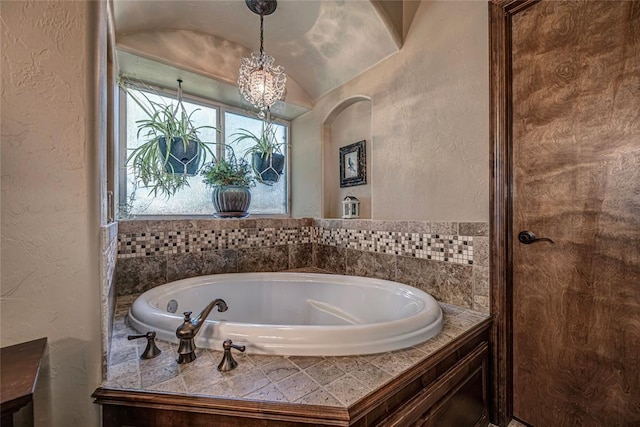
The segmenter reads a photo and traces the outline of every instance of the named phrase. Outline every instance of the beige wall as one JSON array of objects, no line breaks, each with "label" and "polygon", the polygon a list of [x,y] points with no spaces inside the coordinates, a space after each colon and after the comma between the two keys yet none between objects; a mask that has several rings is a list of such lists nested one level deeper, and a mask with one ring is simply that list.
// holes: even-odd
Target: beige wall
[{"label": "beige wall", "polygon": [[324,141],[324,204],[324,218],[340,218],[342,214],[342,201],[347,195],[354,196],[360,201],[360,218],[371,218],[371,183],[369,173],[367,173],[367,184],[342,188],[340,186],[339,159],[340,148],[362,140],[366,140],[366,169],[369,170],[371,166],[371,102],[365,99],[349,106],[327,121],[324,126],[330,128],[329,139]]},{"label": "beige wall", "polygon": [[1,1],[0,5],[2,18],[2,141],[1,154],[2,182],[1,335],[1,345],[5,346],[45,336],[49,339],[48,351],[36,391],[36,426],[93,426],[99,424],[99,409],[89,396],[101,380],[101,363],[99,257],[99,211],[97,175],[97,142],[94,115],[98,92],[96,44],[101,40],[104,29],[97,16],[104,8],[104,3],[76,1]]},{"label": "beige wall", "polygon": [[355,96],[370,97],[372,101],[371,210],[373,219],[403,219],[437,221],[489,221],[488,74],[488,8],[485,2],[468,1],[438,2],[424,1],[418,7],[404,44],[400,51],[348,83],[321,98],[312,111],[294,120],[292,124],[292,182],[293,216],[322,216],[321,198],[322,194],[322,124],[334,108],[346,99]]}]

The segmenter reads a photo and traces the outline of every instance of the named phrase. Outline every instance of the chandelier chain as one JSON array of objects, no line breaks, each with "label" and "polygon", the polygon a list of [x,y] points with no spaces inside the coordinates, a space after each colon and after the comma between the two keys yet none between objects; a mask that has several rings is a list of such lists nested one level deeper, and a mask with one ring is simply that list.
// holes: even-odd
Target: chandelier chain
[{"label": "chandelier chain", "polygon": [[263,45],[263,39],[264,41],[263,32],[263,17],[264,17],[263,13],[260,13],[260,57],[262,58],[264,54]]}]

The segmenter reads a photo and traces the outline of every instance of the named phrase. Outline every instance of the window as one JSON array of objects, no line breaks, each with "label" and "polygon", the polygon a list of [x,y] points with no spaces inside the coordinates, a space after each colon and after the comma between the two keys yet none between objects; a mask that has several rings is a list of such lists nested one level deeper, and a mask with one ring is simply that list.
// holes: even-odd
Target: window
[{"label": "window", "polygon": [[[171,197],[160,196],[156,197],[135,178],[132,167],[126,164],[128,154],[142,143],[144,137],[138,138],[137,121],[148,117],[139,105],[128,95],[124,95],[127,101],[121,103],[124,109],[122,116],[126,125],[123,130],[125,134],[121,136],[122,155],[120,161],[120,217],[151,215],[212,215],[214,211],[211,199],[211,189],[205,186],[200,175],[188,177],[188,186],[179,190]],[[188,115],[194,112],[191,117],[195,126],[213,126],[220,130],[205,129],[200,135],[203,142],[227,142],[237,157],[244,157],[250,162],[252,157],[244,152],[252,145],[248,142],[233,143],[233,134],[242,128],[254,132],[260,132],[262,125],[261,120],[245,115],[238,110],[219,104],[185,97],[183,103]],[[272,185],[258,184],[251,188],[251,205],[248,213],[256,215],[277,215],[288,214],[288,169],[286,164],[284,173],[278,182]],[[142,93],[152,101],[167,105],[173,105],[177,103],[175,96],[163,93],[152,93],[135,89],[131,92]],[[284,143],[288,141],[289,122],[272,120],[278,142]],[[214,150],[218,156],[230,156],[229,149],[220,143]],[[282,151],[288,159],[288,147]]]}]

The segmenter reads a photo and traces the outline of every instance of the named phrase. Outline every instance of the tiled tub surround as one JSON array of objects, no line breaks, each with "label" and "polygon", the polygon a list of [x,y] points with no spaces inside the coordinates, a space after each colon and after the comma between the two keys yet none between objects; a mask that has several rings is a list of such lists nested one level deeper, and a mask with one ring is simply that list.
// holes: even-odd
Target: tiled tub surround
[{"label": "tiled tub surround", "polygon": [[483,312],[489,312],[488,223],[352,220],[274,219],[242,219],[238,220],[191,220],[121,221],[118,237],[118,262],[116,277],[118,296],[139,293],[166,282],[199,275],[235,272],[279,271],[312,266],[335,273],[373,277],[399,281],[422,289],[434,295],[438,300]]},{"label": "tiled tub surround", "polygon": [[202,349],[197,350],[197,359],[192,363],[181,365],[176,364],[177,346],[166,342],[157,342],[163,353],[154,359],[142,360],[138,358],[145,348],[146,340],[127,341],[127,335],[138,333],[126,323],[126,312],[137,295],[118,297],[113,334],[112,352],[109,362],[108,376],[102,387],[106,389],[115,389],[195,395],[206,397],[245,399],[262,402],[286,402],[307,405],[316,405],[346,408],[431,356],[437,353],[454,340],[476,328],[489,317],[485,314],[447,304],[441,304],[445,315],[443,331],[436,337],[424,343],[400,351],[362,356],[326,357],[263,356],[233,352],[239,365],[235,370],[225,373],[218,372],[216,368],[222,357],[222,352]]},{"label": "tiled tub surround", "polygon": [[115,274],[118,246],[118,222],[113,222],[100,228],[100,239],[101,257],[100,264],[101,296],[102,308],[103,306],[101,321],[103,345],[103,376],[106,375],[107,364],[106,366],[107,357],[110,351],[111,340],[114,314],[116,297],[114,284],[115,280]]}]

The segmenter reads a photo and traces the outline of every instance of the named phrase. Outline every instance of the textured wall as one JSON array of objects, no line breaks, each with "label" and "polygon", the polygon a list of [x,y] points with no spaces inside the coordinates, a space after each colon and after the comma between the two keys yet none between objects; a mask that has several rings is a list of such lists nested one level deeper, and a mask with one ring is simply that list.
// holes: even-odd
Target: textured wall
[{"label": "textured wall", "polygon": [[98,409],[89,396],[100,381],[100,318],[98,185],[96,179],[94,112],[98,71],[94,47],[99,41],[98,34],[104,30],[97,17],[104,5],[98,2],[66,1],[1,1],[0,6],[2,21],[2,179],[1,342],[3,346],[47,336],[49,344],[35,396],[36,426],[98,426]]},{"label": "textured wall", "polygon": [[425,1],[419,6],[401,51],[319,100],[312,111],[292,122],[293,215],[298,216],[321,216],[321,184],[322,124],[333,108],[349,97],[362,95],[372,98],[372,156],[371,175],[372,219],[401,219],[447,221],[488,221],[489,213],[488,76],[488,29],[487,6],[485,2],[437,2]]}]

